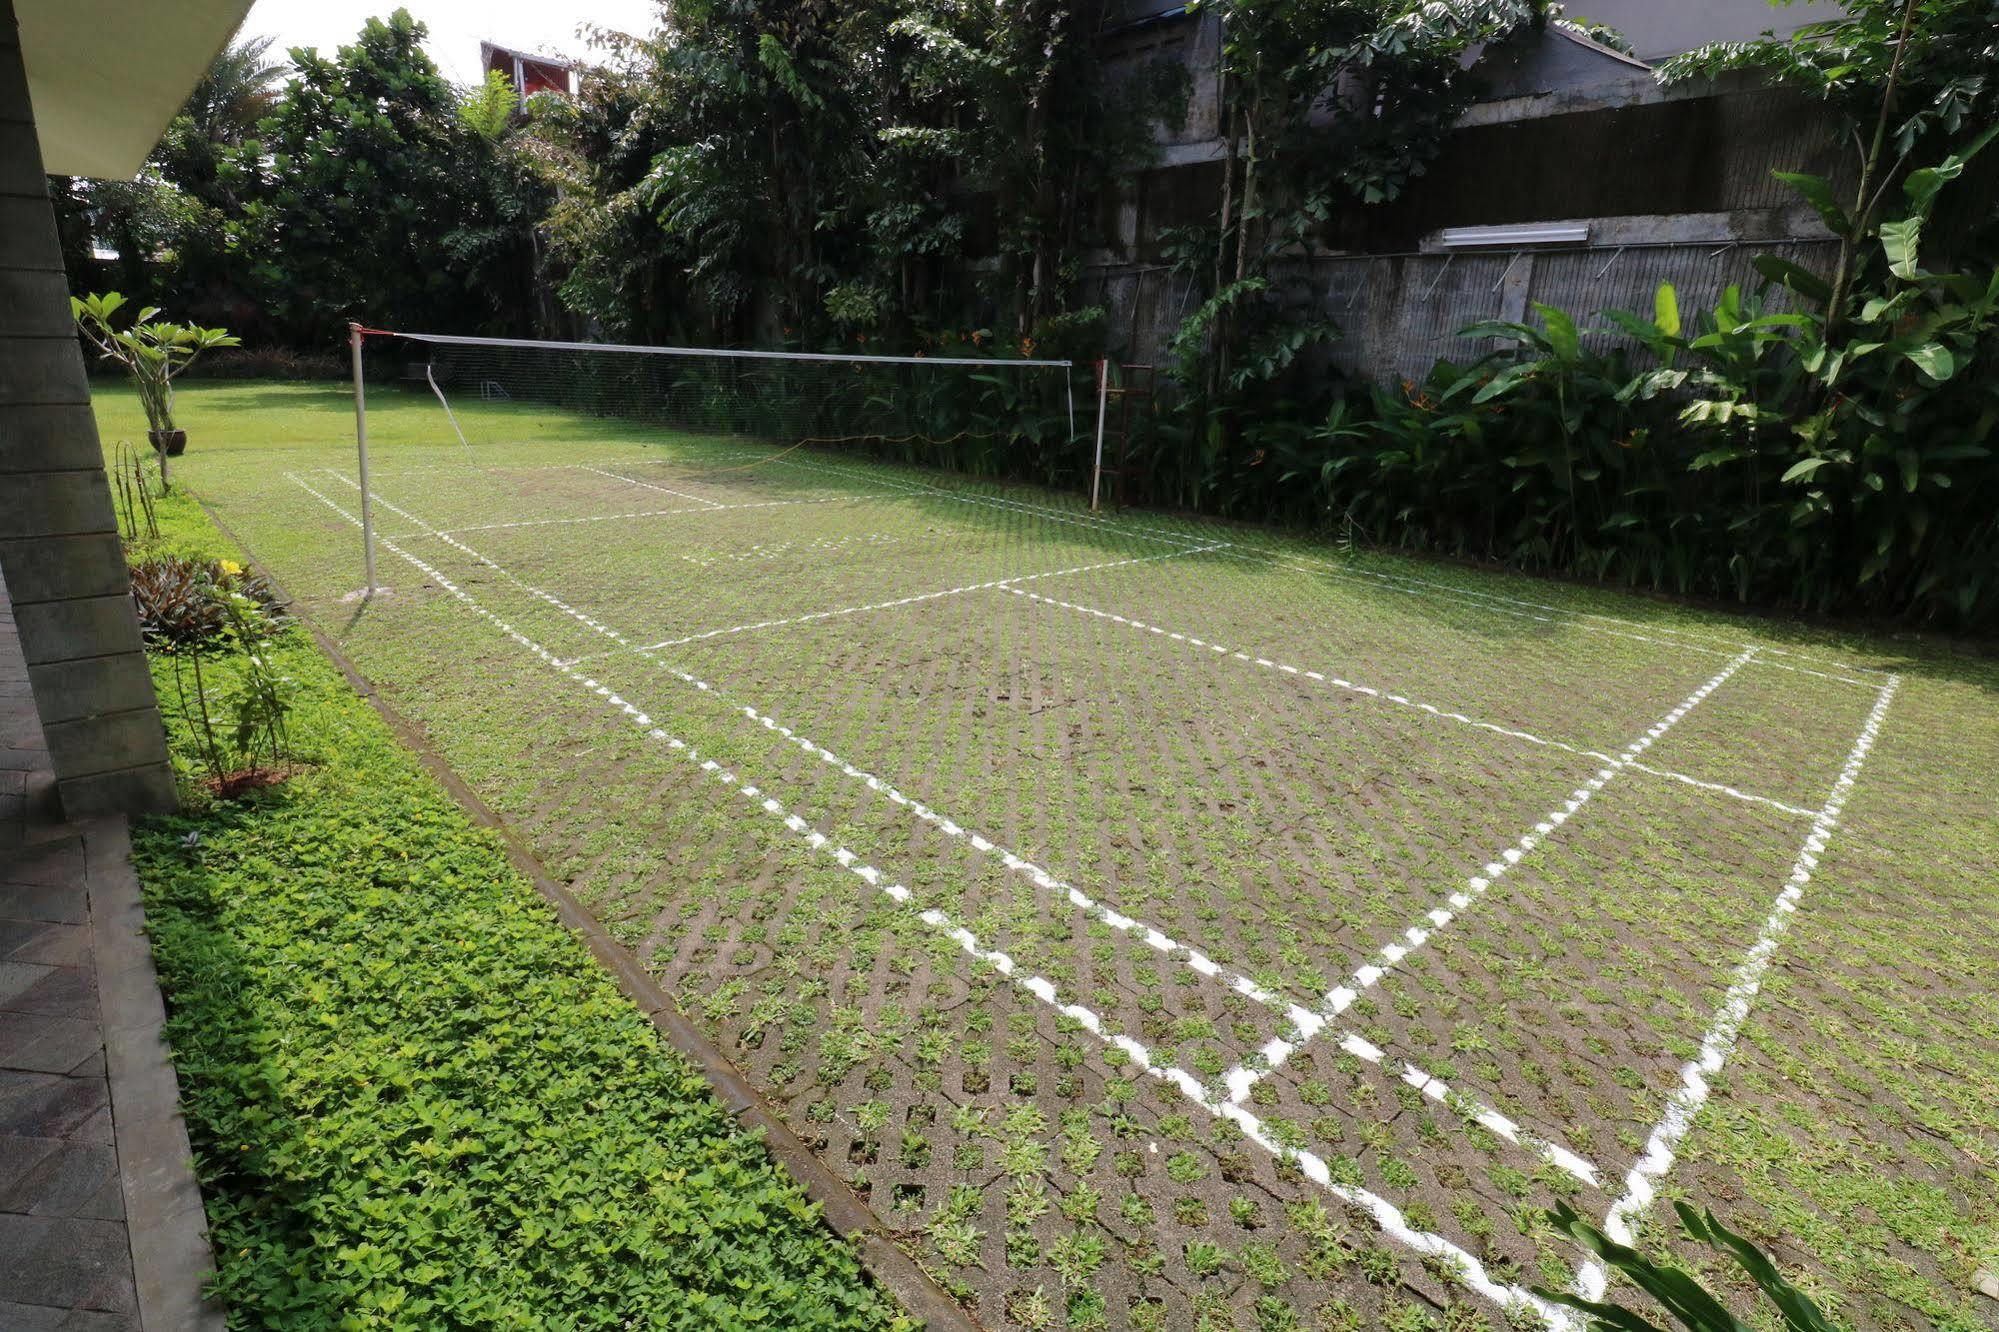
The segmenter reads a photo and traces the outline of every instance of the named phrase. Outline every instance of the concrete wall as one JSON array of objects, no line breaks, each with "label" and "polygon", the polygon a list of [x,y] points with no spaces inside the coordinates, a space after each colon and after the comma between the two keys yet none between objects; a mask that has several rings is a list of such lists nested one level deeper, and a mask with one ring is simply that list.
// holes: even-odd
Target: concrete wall
[{"label": "concrete wall", "polygon": [[0,567],[13,608],[65,815],[78,818],[102,812],[171,809],[176,802],[154,690],[145,663],[80,350],[69,317],[66,285],[25,78],[11,0],[0,0]]},{"label": "concrete wall", "polygon": [[[1752,291],[1761,281],[1749,263],[1755,255],[1771,252],[1822,272],[1832,259],[1833,241],[1662,243],[1651,239],[1628,246],[1612,244],[1551,251],[1308,256],[1276,266],[1275,285],[1291,307],[1325,318],[1342,333],[1320,364],[1360,381],[1421,380],[1439,360],[1472,362],[1492,346],[1458,337],[1458,330],[1481,319],[1531,320],[1531,301],[1570,311],[1587,327],[1597,327],[1596,311],[1616,307],[1649,315],[1660,282],[1676,286],[1683,316],[1691,321],[1731,283]],[[1156,363],[1176,327],[1206,294],[1187,280],[1156,265],[1097,270],[1090,278],[1089,297],[1107,307],[1114,354],[1127,362]],[[1616,341],[1609,333],[1590,334],[1600,344]],[[1662,224],[1686,219],[1647,219]]]},{"label": "concrete wall", "polygon": [[[1834,246],[1816,214],[1770,173],[1777,169],[1813,172],[1847,184],[1854,157],[1822,105],[1734,76],[1720,84],[1662,88],[1643,66],[1551,28],[1526,32],[1484,51],[1476,68],[1482,93],[1426,172],[1392,206],[1346,206],[1272,275],[1287,303],[1302,315],[1331,321],[1344,335],[1324,364],[1360,379],[1420,378],[1438,359],[1470,360],[1482,351],[1457,338],[1457,329],[1486,318],[1521,319],[1536,300],[1587,318],[1603,308],[1650,311],[1657,284],[1671,281],[1688,313],[1712,304],[1728,284],[1758,285],[1751,258],[1766,251],[1823,269]],[[1187,121],[1162,133],[1154,166],[1122,188],[1103,212],[1109,233],[1086,264],[1083,299],[1106,306],[1111,351],[1131,362],[1157,363],[1179,322],[1209,296],[1204,284],[1167,271],[1164,233],[1217,221],[1223,167],[1212,66],[1219,33],[1214,13],[1200,11],[1118,31],[1107,42],[1114,63],[1178,59],[1190,74],[1193,96]],[[1569,250],[1444,254],[1438,240],[1445,229],[1537,223],[1585,224],[1589,240]]]}]

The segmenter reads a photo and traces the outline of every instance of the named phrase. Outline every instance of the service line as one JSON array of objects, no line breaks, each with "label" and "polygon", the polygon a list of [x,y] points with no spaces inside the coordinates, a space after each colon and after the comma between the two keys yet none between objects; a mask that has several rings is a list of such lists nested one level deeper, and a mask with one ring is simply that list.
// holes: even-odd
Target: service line
[{"label": "service line", "polygon": [[1622,766],[1743,801],[1765,805],[1804,819],[1815,817],[1816,812],[1722,784],[1639,763],[1476,718],[1382,688],[1356,683],[1336,676],[1263,657],[1208,640],[1093,607],[1009,587],[1002,589],[1044,604],[1071,610],[1270,670],[1332,686],[1340,690],[1380,700],[1463,725],[1614,766]]},{"label": "service line", "polygon": [[[1685,1065],[1663,1116],[1649,1136],[1644,1151],[1626,1177],[1625,1193],[1608,1210],[1603,1229],[1614,1241],[1632,1244],[1634,1229],[1656,1195],[1656,1183],[1674,1166],[1679,1146],[1711,1094],[1711,1079],[1720,1073],[1736,1045],[1738,1036],[1784,933],[1816,869],[1875,742],[1901,681],[1899,676],[1890,676],[1854,743],[1826,801],[1802,845],[1788,877],[1754,943],[1736,969],[1733,979],[1702,1041],[1698,1055]],[[1608,1283],[1608,1272],[1600,1261],[1592,1257],[1579,1272],[1576,1289],[1587,1299],[1600,1300]]]},{"label": "service line", "polygon": [[[1212,546],[1184,552],[1174,551],[1156,555],[1101,562],[953,587],[895,599],[720,628],[634,647],[619,641],[627,650],[643,654],[662,649],[772,628],[783,627],[918,604],[989,589],[1008,588],[1015,584],[1177,558],[1184,554],[1204,553],[1220,548]],[[615,655],[606,651],[568,659],[568,664]]]},{"label": "service line", "polygon": [[[995,970],[1020,989],[1079,1023],[1101,1042],[1119,1050],[1148,1075],[1172,1087],[1211,1116],[1230,1121],[1267,1152],[1296,1166],[1305,1177],[1341,1200],[1366,1211],[1387,1237],[1419,1254],[1444,1260],[1466,1287],[1504,1307],[1528,1308],[1562,1330],[1577,1327],[1571,1316],[1519,1286],[1498,1281],[1476,1257],[1440,1235],[1414,1229],[1394,1204],[1367,1190],[1335,1182],[1325,1158],[1281,1145],[1257,1116],[1238,1105],[1212,1102],[1200,1081],[1180,1068],[1155,1062],[1146,1046],[1125,1034],[1111,1032],[1100,1016],[1082,1005],[1065,1002],[1051,981],[1023,971],[1005,952],[986,948],[976,936],[936,909],[913,910],[911,891],[823,834],[776,799],[656,725],[648,714],[604,685],[572,668],[560,665],[552,653],[488,609],[441,572],[383,537],[382,546],[406,561],[517,644],[630,719],[635,726],[802,838],[813,850],[827,856],[933,928],[949,936],[965,953]],[[302,488],[357,527],[360,521],[303,479],[293,478]]]},{"label": "service line", "polygon": [[[1723,657],[1745,648],[1756,646],[1755,664],[1760,668],[1779,669],[1879,690],[1885,686],[1852,675],[1886,676],[1880,669],[1827,660],[1785,649],[1635,622],[1615,616],[1564,608],[1412,576],[1383,573],[1231,542],[1227,544],[1226,558],[1277,563],[1295,559],[1299,568],[1390,585],[1405,595],[1453,598],[1485,610],[1688,651]],[[993,504],[1065,522],[1084,522],[1081,517],[1062,510],[1011,500],[969,496],[921,483],[906,483],[902,487],[972,503]],[[1196,545],[1205,538],[1177,534],[1157,526],[1132,524],[1091,516],[1086,525],[1146,539]],[[783,459],[786,465],[810,468],[887,485],[899,484],[860,471],[795,459]],[[1771,661],[1774,655],[1850,673],[1841,675]],[[1623,625],[1623,630],[1605,629],[1603,625]],[[1690,639],[1724,645],[1717,648]]]},{"label": "service line", "polygon": [[582,464],[579,469],[633,486],[648,489],[718,509],[730,507],[720,503],[654,483],[620,475],[590,464]]}]

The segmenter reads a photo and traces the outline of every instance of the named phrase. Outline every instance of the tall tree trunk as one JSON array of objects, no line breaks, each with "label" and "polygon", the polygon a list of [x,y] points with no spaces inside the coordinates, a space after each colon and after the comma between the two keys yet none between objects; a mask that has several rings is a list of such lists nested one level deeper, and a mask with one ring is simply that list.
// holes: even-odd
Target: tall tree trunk
[{"label": "tall tree trunk", "polygon": [[1845,323],[1856,261],[1857,247],[1864,236],[1879,202],[1874,190],[1898,86],[1903,57],[1906,51],[1918,0],[1905,0],[1897,42],[1872,139],[1863,158],[1854,207],[1851,212],[1849,234],[1841,239],[1833,289],[1828,300],[1825,339],[1829,344]]}]

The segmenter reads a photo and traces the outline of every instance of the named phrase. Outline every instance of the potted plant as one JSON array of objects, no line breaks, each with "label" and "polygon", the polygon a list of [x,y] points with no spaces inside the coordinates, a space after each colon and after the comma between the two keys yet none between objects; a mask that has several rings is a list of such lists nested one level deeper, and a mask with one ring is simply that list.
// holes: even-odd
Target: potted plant
[{"label": "potted plant", "polygon": [[155,320],[157,306],[141,310],[131,328],[122,330],[112,326],[111,317],[128,302],[120,293],[112,292],[71,299],[72,312],[83,335],[96,347],[103,358],[119,362],[130,374],[147,418],[151,443],[164,457],[179,456],[185,449],[186,433],[175,426],[172,415],[174,395],[173,380],[209,348],[240,345],[240,340],[224,331]]}]

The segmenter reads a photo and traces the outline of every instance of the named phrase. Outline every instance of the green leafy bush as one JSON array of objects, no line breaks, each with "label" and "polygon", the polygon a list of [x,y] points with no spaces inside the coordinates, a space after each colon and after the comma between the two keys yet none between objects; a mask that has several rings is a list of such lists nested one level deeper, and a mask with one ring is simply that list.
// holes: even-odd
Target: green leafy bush
[{"label": "green leafy bush", "polygon": [[[1750,1325],[1738,1318],[1688,1274],[1615,1241],[1576,1214],[1566,1203],[1547,1214],[1555,1226],[1651,1297],[1687,1332],[1750,1332]],[[1683,1202],[1673,1204],[1686,1236],[1728,1256],[1746,1273],[1775,1308],[1779,1326],[1787,1332],[1839,1332],[1816,1304],[1788,1281],[1757,1246],[1726,1228],[1711,1212],[1698,1212]],[[1546,1300],[1587,1313],[1592,1332],[1659,1332],[1657,1325],[1636,1311],[1614,1302],[1585,1300],[1575,1295],[1537,1287],[1534,1292]]]},{"label": "green leafy bush", "polygon": [[218,645],[233,629],[229,598],[236,593],[248,598],[254,609],[244,629],[259,636],[285,627],[291,620],[275,590],[266,578],[233,561],[193,558],[169,554],[142,559],[130,566],[131,583],[142,634],[149,648],[160,653]]}]

